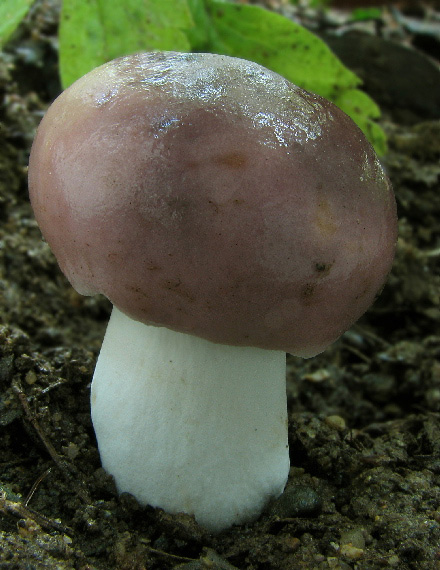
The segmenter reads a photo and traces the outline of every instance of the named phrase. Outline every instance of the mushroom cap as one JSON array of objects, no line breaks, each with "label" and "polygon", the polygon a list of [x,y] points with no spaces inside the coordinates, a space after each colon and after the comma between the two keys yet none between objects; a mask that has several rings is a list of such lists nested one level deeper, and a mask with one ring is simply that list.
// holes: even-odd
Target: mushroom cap
[{"label": "mushroom cap", "polygon": [[277,74],[251,62],[219,55],[158,52],[131,55],[108,62],[79,79],[56,99],[41,122],[32,149],[29,167],[29,190],[36,219],[61,268],[76,290],[84,295],[102,293],[123,312],[138,321],[196,335],[218,343],[276,349],[308,357],[325,349],[364,313],[384,284],[393,260],[397,231],[396,208],[391,186],[370,144],[352,120],[329,101],[298,88]]}]

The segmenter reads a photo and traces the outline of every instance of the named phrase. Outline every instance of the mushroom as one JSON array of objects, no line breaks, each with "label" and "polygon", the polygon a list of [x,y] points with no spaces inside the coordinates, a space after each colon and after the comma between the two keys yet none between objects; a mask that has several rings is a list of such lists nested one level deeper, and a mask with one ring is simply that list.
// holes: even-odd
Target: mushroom
[{"label": "mushroom", "polygon": [[75,82],[56,99],[41,122],[32,149],[29,167],[29,190],[36,219],[64,274],[81,295],[104,294],[114,306],[93,377],[90,406],[103,466],[114,478],[119,491],[132,493],[140,503],[194,515],[197,521],[213,532],[257,518],[269,500],[282,494],[289,472],[285,378],[285,352],[308,358],[326,349],[366,311],[385,282],[392,263],[396,239],[396,206],[390,184],[370,144],[352,120],[329,101],[296,87],[277,74],[251,62],[219,55],[161,52],[130,55],[102,65]]}]

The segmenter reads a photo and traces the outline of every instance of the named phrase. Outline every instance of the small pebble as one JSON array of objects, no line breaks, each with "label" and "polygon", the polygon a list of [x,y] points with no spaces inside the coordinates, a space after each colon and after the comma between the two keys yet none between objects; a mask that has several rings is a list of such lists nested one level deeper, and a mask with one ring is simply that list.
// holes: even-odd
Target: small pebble
[{"label": "small pebble", "polygon": [[361,558],[364,554],[364,550],[360,548],[357,548],[350,543],[348,544],[344,544],[341,546],[339,551],[341,555],[342,556],[348,559],[352,560],[356,560]]},{"label": "small pebble", "polygon": [[330,427],[338,431],[343,431],[346,427],[346,423],[344,419],[340,416],[336,415],[330,415],[325,418],[325,423]]},{"label": "small pebble", "polygon": [[365,531],[362,527],[358,527],[343,532],[341,533],[340,542],[341,545],[345,545],[350,544],[360,549],[365,549]]},{"label": "small pebble", "polygon": [[270,513],[281,518],[306,517],[316,516],[321,512],[322,506],[322,501],[318,494],[310,487],[301,485],[294,485],[287,488],[284,492],[275,502],[272,506]]},{"label": "small pebble", "polygon": [[397,555],[393,555],[388,558],[388,566],[390,566],[395,567],[399,565],[400,561],[399,557]]},{"label": "small pebble", "polygon": [[302,379],[307,380],[313,383],[320,383],[330,378],[330,373],[325,369],[319,369],[311,373],[304,375]]},{"label": "small pebble", "polygon": [[33,370],[29,370],[26,374],[25,376],[25,380],[28,385],[34,385],[37,380],[37,376],[35,372]]}]

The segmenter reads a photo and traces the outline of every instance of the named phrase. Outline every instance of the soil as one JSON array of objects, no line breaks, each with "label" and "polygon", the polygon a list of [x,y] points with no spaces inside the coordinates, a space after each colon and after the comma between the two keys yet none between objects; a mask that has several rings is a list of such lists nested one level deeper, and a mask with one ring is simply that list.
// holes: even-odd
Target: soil
[{"label": "soil", "polygon": [[[287,357],[289,430],[292,470],[285,493],[253,524],[235,527],[213,537],[188,516],[167,514],[158,509],[140,507],[130,495],[118,496],[111,478],[102,470],[90,418],[89,403],[90,383],[110,309],[107,299],[81,296],[64,279],[36,224],[28,200],[26,174],[29,151],[37,124],[60,88],[57,76],[57,3],[39,1],[0,56],[0,263],[0,568],[16,569],[141,570],[169,569],[254,570],[321,569],[440,569],[440,129],[439,14],[430,7],[386,11],[375,21],[352,23],[345,12],[300,11],[284,3],[271,2],[271,7],[294,16],[320,33],[332,34],[335,50],[360,74],[382,108],[381,124],[389,135],[389,150],[383,161],[395,188],[401,229],[394,267],[382,295],[368,313],[330,349],[310,361]],[[336,45],[342,32],[346,46]]]}]

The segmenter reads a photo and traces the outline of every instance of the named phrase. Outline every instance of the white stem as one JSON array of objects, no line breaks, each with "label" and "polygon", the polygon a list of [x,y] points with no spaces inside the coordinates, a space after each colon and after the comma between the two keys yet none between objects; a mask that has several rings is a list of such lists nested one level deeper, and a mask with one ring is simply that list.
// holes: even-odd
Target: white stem
[{"label": "white stem", "polygon": [[255,519],[270,499],[282,493],[289,470],[284,352],[220,345],[193,336],[135,322],[114,307],[93,378],[91,400],[93,422],[97,437],[103,466],[115,479],[119,491],[132,493],[140,503],[160,507],[171,513],[183,512],[194,515],[198,522],[213,532]]}]

